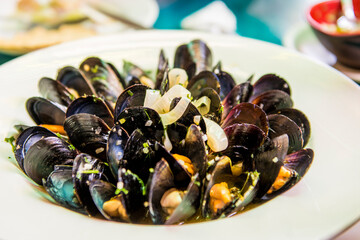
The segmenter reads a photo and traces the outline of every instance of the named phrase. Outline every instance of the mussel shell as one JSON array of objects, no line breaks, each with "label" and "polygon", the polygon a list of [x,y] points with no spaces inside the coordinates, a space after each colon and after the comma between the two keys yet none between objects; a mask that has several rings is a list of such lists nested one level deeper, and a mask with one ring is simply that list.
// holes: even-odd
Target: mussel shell
[{"label": "mussel shell", "polygon": [[162,124],[161,119],[158,113],[154,110],[150,108],[139,106],[127,108],[120,113],[115,120],[122,127],[130,134],[136,129],[140,129],[143,134],[150,139],[154,139],[161,142],[164,134],[164,128]]},{"label": "mussel shell", "polygon": [[102,218],[102,216],[96,206],[92,199],[89,187],[91,183],[96,180],[101,179],[104,171],[104,164],[100,162],[100,160],[93,157],[84,153],[80,153],[82,154],[77,155],[74,160],[72,172],[72,176],[76,195],[81,204],[82,204],[89,215],[92,216]]},{"label": "mussel shell", "polygon": [[72,175],[72,166],[62,165],[57,165],[54,170],[48,177],[46,181],[43,182],[44,187],[51,197],[59,204],[64,207],[83,214],[87,214],[74,193],[74,185]]},{"label": "mussel shell", "polygon": [[245,82],[237,85],[226,95],[222,102],[223,106],[222,119],[224,120],[232,109],[237,105],[240,103],[248,101],[252,92],[253,88],[249,80]]},{"label": "mussel shell", "polygon": [[124,79],[121,75],[117,68],[111,63],[110,62],[106,62],[106,63],[114,73],[119,80],[123,88],[125,88],[127,85]]},{"label": "mussel shell", "polygon": [[67,66],[59,70],[56,80],[60,82],[65,86],[70,89],[73,89],[79,95],[77,96],[90,95],[95,95],[95,90],[91,84],[85,77],[83,73],[79,70],[78,69],[71,66]]},{"label": "mussel shell", "polygon": [[90,82],[93,86],[98,96],[99,96],[110,102],[116,102],[119,95],[120,95],[124,88],[120,82],[120,81],[110,66],[99,58],[95,57],[91,57],[86,59],[81,63],[79,68],[83,71],[86,77]]},{"label": "mussel shell", "polygon": [[254,158],[251,157],[252,151],[251,151],[245,147],[240,145],[230,145],[232,146],[228,146],[228,148],[221,152],[219,153],[222,155],[228,156],[233,164],[242,163],[243,172],[244,171],[254,171],[255,167],[255,165]]},{"label": "mussel shell", "polygon": [[[215,219],[221,217],[226,217],[232,215],[237,212],[243,210],[243,208],[253,200],[258,190],[259,179],[259,175],[254,172],[243,172],[241,175],[237,176],[232,175],[231,166],[231,160],[228,158],[223,158],[219,161],[218,161],[212,173],[204,194],[204,199],[202,203],[202,213],[203,217],[209,217]],[[245,198],[243,199],[236,197],[227,205],[222,209],[218,210],[216,213],[212,212],[209,206],[210,204],[210,192],[212,187],[216,184],[221,182],[225,182],[228,184],[229,188],[236,187],[241,190],[241,195]]]},{"label": "mussel shell", "polygon": [[220,71],[220,72],[216,74],[219,80],[220,84],[220,92],[219,94],[221,99],[224,99],[232,90],[236,85],[236,84],[232,76],[228,73],[224,71]]},{"label": "mussel shell", "polygon": [[308,142],[311,134],[311,130],[310,123],[305,114],[299,110],[298,109],[290,108],[283,108],[285,109],[280,109],[272,113],[280,114],[284,115],[294,121],[300,128],[301,129],[304,142],[303,144],[305,147]]},{"label": "mussel shell", "polygon": [[282,78],[280,76],[273,74],[266,74],[261,77],[255,82],[253,86],[254,88],[253,93],[253,97],[255,97],[269,90],[279,90],[283,91],[289,95],[291,95],[291,92],[289,84]]},{"label": "mussel shell", "polygon": [[71,149],[70,144],[59,138],[50,136],[42,139],[33,144],[28,150],[25,156],[24,161],[24,169],[26,174],[35,182],[40,185],[42,185],[42,178],[47,179],[50,174],[54,169],[54,165],[71,165],[77,153],[76,151]]},{"label": "mussel shell", "polygon": [[68,136],[71,143],[78,149],[82,152],[87,153],[95,157],[99,158],[103,161],[106,161],[106,148],[108,136],[110,129],[103,120],[93,115],[85,113],[80,113],[71,116],[66,119],[64,123],[64,128]]},{"label": "mussel shell", "polygon": [[254,150],[261,146],[265,140],[266,135],[265,134],[260,128],[255,125],[246,123],[242,123],[240,124],[236,123],[231,125],[224,128],[225,134],[227,135],[229,143],[228,144],[229,146],[236,145],[240,145],[245,147],[250,150]]},{"label": "mussel shell", "polygon": [[24,171],[24,159],[27,152],[30,147],[38,141],[46,137],[52,136],[55,137],[56,135],[52,132],[45,128],[44,127],[34,126],[35,127],[30,127],[23,130],[17,138],[15,144],[16,148],[15,149],[15,157],[21,169]]},{"label": "mussel shell", "polygon": [[64,106],[68,106],[75,98],[61,82],[53,80],[54,79],[44,77],[42,78],[41,78],[38,84],[39,91],[42,96],[47,99],[53,102],[56,102]]},{"label": "mussel shell", "polygon": [[212,64],[212,55],[211,51],[205,42],[199,39],[195,39],[195,40],[190,41],[187,45],[188,50],[192,60],[196,65],[196,73],[198,73],[207,70],[211,70]]},{"label": "mussel shell", "polygon": [[115,125],[111,130],[108,139],[106,152],[107,150],[107,157],[110,169],[113,174],[113,176],[117,176],[118,174],[119,164],[124,155],[124,150],[127,142],[129,138],[129,136],[125,129],[118,125]]},{"label": "mussel shell", "polygon": [[262,130],[263,130],[265,134],[268,134],[269,126],[268,120],[265,112],[258,106],[254,104],[250,103],[240,103],[233,108],[222,123],[222,128],[226,128],[226,127],[236,123],[246,123],[253,124],[257,126]]},{"label": "mussel shell", "polygon": [[141,84],[137,84],[131,86],[127,88],[121,93],[116,102],[114,115],[116,120],[117,119],[118,119],[119,114],[126,108],[138,106],[143,106],[146,94],[146,91],[151,88]]},{"label": "mussel shell", "polygon": [[112,127],[114,123],[113,119],[113,115],[112,111],[104,101],[100,98],[98,98],[94,96],[86,96],[75,99],[68,107],[66,113],[66,118],[67,118],[73,115],[81,113],[85,113],[94,115],[100,118],[110,127]]},{"label": "mussel shell", "polygon": [[303,177],[306,173],[310,167],[312,163],[314,155],[314,153],[312,149],[302,149],[298,151],[287,155],[283,161],[285,167],[295,170],[299,175],[301,177]]},{"label": "mussel shell", "polygon": [[272,115],[268,115],[269,125],[271,130],[269,132],[269,136],[271,139],[284,134],[287,134],[289,138],[289,146],[288,153],[291,153],[299,150],[303,148],[303,143],[302,132],[299,126],[293,121],[289,118],[283,115],[279,114],[270,114]]},{"label": "mussel shell", "polygon": [[269,90],[260,94],[255,97],[251,97],[249,100],[250,102],[259,106],[267,113],[275,111],[284,108],[290,108],[293,106],[293,102],[291,98],[290,99],[290,95],[283,91],[279,90]]},{"label": "mussel shell", "polygon": [[200,95],[202,90],[207,87],[212,88],[218,93],[220,93],[220,83],[218,77],[213,72],[207,71],[203,71],[193,77],[189,80],[187,88],[191,93],[191,95],[195,98],[196,98]]},{"label": "mussel shell", "polygon": [[126,85],[125,86],[129,87],[136,84],[141,84],[141,81],[136,77],[131,75],[127,75],[125,78]]},{"label": "mussel shell", "polygon": [[44,124],[59,125],[63,125],[65,118],[65,106],[56,103],[40,97],[30,97],[26,102],[26,108],[28,113],[37,125]]},{"label": "mussel shell", "polygon": [[165,73],[169,66],[168,61],[162,48],[159,55],[159,57],[157,71],[156,76],[155,89],[159,90],[162,82],[164,79],[164,77]]},{"label": "mussel shell", "polygon": [[150,169],[155,167],[158,160],[159,160],[156,155],[153,140],[149,140],[139,129],[133,131],[125,145],[123,158],[119,160],[119,167],[125,169],[129,170],[133,173],[137,175],[145,182],[148,180],[150,173]]}]

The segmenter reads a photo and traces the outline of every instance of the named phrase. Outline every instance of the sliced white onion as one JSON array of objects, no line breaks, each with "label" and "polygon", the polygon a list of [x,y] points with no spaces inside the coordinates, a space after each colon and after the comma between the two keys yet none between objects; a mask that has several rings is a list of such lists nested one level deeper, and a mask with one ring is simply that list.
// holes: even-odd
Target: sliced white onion
[{"label": "sliced white onion", "polygon": [[147,92],[146,93],[144,101],[144,107],[148,107],[152,108],[153,104],[159,99],[161,98],[161,95],[159,90],[155,90],[149,89],[145,91]]},{"label": "sliced white onion", "polygon": [[180,97],[183,98],[189,98],[191,95],[191,93],[185,88],[180,85],[175,85],[175,86],[169,89],[161,98],[156,101],[152,107],[155,110],[159,113],[166,113],[170,111],[170,106],[173,99],[176,98]]},{"label": "sliced white onion", "polygon": [[205,96],[202,97],[194,101],[193,103],[197,109],[198,109],[202,116],[203,115],[204,115],[208,113],[210,109],[210,107],[211,101],[209,97]]},{"label": "sliced white onion", "polygon": [[164,132],[165,138],[163,144],[166,150],[168,150],[170,152],[172,149],[172,144],[168,136],[167,131],[166,129]]},{"label": "sliced white onion", "polygon": [[169,88],[171,88],[176,85],[178,84],[183,86],[185,87],[187,86],[187,82],[188,78],[187,74],[185,70],[180,68],[174,68],[170,70],[168,74],[169,82]]},{"label": "sliced white onion", "polygon": [[208,140],[207,143],[210,148],[215,152],[217,152],[222,151],[226,149],[228,145],[228,139],[223,129],[215,122],[207,118],[203,117],[204,120],[206,125],[206,131]]},{"label": "sliced white onion", "polygon": [[173,123],[177,121],[184,113],[190,103],[190,101],[188,98],[184,97],[182,97],[176,106],[171,111],[160,115],[163,125],[165,125],[165,126]]}]

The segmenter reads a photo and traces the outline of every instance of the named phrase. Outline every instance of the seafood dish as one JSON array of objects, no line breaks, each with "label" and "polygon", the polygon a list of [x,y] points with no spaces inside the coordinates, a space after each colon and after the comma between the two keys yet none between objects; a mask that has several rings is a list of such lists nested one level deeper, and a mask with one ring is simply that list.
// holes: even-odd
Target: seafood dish
[{"label": "seafood dish", "polygon": [[288,190],[302,179],[312,164],[314,153],[312,149],[306,147],[311,135],[310,122],[304,113],[294,107],[290,86],[284,78],[273,73],[266,74],[257,79],[251,76],[245,82],[237,83],[229,72],[223,71],[221,62],[213,64],[213,53],[204,41],[196,39],[176,47],[174,62],[171,67],[164,51],[160,52],[154,80],[148,72],[131,62],[124,60],[122,72],[104,59],[92,56],[85,59],[78,67],[65,66],[58,70],[56,79],[42,77],[37,86],[42,97],[31,97],[26,102],[25,107],[36,126],[15,125],[19,133],[6,139],[13,147],[15,157],[20,169],[35,183],[44,189],[58,205],[82,214],[97,218],[129,223],[146,224],[185,224],[229,217],[248,210],[271,199]]}]

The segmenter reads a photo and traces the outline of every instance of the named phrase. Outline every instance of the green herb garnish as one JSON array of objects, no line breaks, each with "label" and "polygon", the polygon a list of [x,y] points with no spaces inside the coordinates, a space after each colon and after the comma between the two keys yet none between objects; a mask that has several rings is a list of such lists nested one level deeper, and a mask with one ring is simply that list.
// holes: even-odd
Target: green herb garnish
[{"label": "green herb garnish", "polygon": [[135,95],[134,94],[131,90],[128,90],[127,93],[131,96]]},{"label": "green herb garnish", "polygon": [[16,149],[15,144],[15,137],[14,136],[10,136],[10,137],[4,139],[5,141],[6,142],[10,144],[12,148],[12,150],[14,153]]},{"label": "green herb garnish", "polygon": [[122,192],[126,195],[127,195],[129,191],[127,189],[123,188],[119,189],[118,187],[115,192],[115,195],[117,195],[121,193]]}]

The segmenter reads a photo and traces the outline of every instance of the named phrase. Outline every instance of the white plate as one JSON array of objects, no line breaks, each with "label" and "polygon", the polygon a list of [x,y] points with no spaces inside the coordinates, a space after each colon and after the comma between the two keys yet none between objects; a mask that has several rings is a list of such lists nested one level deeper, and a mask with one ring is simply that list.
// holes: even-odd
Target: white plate
[{"label": "white plate", "polygon": [[302,23],[296,26],[292,26],[291,30],[288,31],[285,35],[282,42],[284,46],[289,48],[294,49],[311,57],[312,58],[319,60],[333,67],[342,72],[347,76],[360,84],[360,70],[352,68],[345,66],[337,61],[337,57],[323,46],[317,38],[315,34],[312,30],[310,26]]},{"label": "white plate", "polygon": [[78,65],[85,57],[95,55],[112,62],[120,68],[124,59],[132,61],[148,69],[155,69],[160,48],[164,48],[172,63],[175,46],[198,37],[205,40],[211,48],[216,60],[221,59],[224,67],[236,75],[238,81],[244,81],[252,72],[258,77],[266,73],[275,73],[285,78],[290,84],[295,107],[306,113],[312,123],[312,136],[309,145],[315,152],[314,162],[303,180],[289,191],[273,200],[252,210],[230,218],[204,223],[175,226],[143,226],[103,221],[80,215],[51,203],[23,176],[8,157],[12,155],[9,146],[2,142],[0,146],[1,155],[0,168],[0,239],[64,239],[70,237],[74,239],[115,239],[119,238],[142,239],[232,239],[236,238],[281,239],[321,239],[328,238],[339,232],[360,217],[360,189],[357,185],[360,181],[359,127],[360,113],[360,87],[339,72],[320,62],[314,61],[293,51],[267,43],[235,36],[222,36],[203,33],[179,31],[140,31],[128,34],[99,37],[67,43],[31,53],[7,63],[0,67],[1,86],[2,92],[0,96],[1,108],[1,136],[2,140],[14,123],[32,123],[24,110],[24,103],[27,98],[38,94],[37,83],[42,76],[55,77],[58,68],[67,65]]}]

